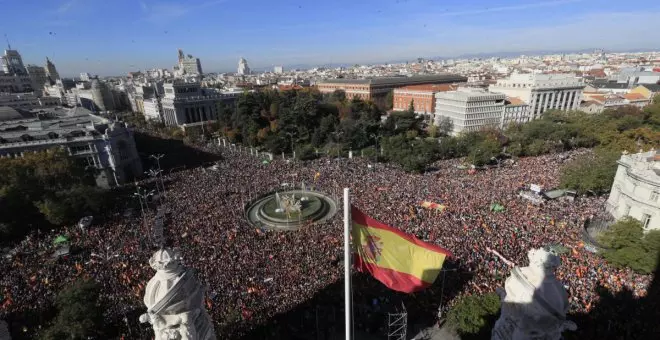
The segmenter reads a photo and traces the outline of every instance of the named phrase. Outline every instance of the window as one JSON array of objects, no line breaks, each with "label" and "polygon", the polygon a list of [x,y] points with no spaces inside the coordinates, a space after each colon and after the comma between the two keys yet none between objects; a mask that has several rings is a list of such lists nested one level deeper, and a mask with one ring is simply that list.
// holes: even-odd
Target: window
[{"label": "window", "polygon": [[624,217],[627,216],[629,216],[631,208],[631,206],[630,205],[626,205],[624,211]]},{"label": "window", "polygon": [[654,192],[651,193],[650,198],[651,201],[656,202],[658,199],[659,193],[654,191]]},{"label": "window", "polygon": [[644,228],[647,229],[649,226],[651,218],[651,215],[647,214],[643,214],[642,217],[642,223]]}]

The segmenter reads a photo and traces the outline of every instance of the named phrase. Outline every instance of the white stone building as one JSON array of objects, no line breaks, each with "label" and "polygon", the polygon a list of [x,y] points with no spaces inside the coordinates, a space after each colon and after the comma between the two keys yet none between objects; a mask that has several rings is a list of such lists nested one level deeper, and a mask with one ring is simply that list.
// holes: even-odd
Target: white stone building
[{"label": "white stone building", "polygon": [[504,110],[506,95],[499,93],[491,93],[479,88],[460,88],[456,91],[440,92],[436,93],[436,100],[435,121],[437,125],[443,117],[447,117],[452,121],[453,125],[452,135],[456,135],[464,131],[477,131],[485,127],[500,127]]},{"label": "white stone building", "polygon": [[24,153],[59,147],[64,147],[68,153],[84,165],[94,167],[97,171],[96,181],[99,186],[111,187],[129,182],[142,174],[142,168],[139,156],[136,149],[132,131],[123,123],[114,121],[94,115],[90,111],[80,107],[69,109],[43,109],[28,111],[14,109],[7,107],[0,107],[0,157],[22,157]]},{"label": "white stone building", "polygon": [[538,118],[546,111],[551,109],[566,110],[574,110],[578,109],[581,102],[583,90],[585,86],[583,82],[577,77],[571,74],[513,74],[507,79],[498,80],[496,84],[490,85],[490,92],[503,93],[510,97],[518,97],[530,106],[530,111],[532,119]]},{"label": "white stone building", "polygon": [[618,162],[618,168],[607,203],[607,210],[617,219],[629,216],[642,222],[645,230],[660,229],[660,154],[652,150],[635,154],[623,154]]},{"label": "white stone building", "polygon": [[251,71],[246,60],[244,58],[240,58],[237,73],[240,75],[248,75],[252,72]]},{"label": "white stone building", "polygon": [[200,59],[193,56],[189,54],[185,56],[183,52],[180,48],[178,51],[178,68],[182,75],[203,75]]},{"label": "white stone building", "polygon": [[162,107],[159,98],[154,97],[143,101],[143,105],[144,115],[147,120],[161,121],[163,120],[162,111]]},{"label": "white stone building", "polygon": [[282,74],[284,69],[283,70],[283,66],[274,66],[274,73],[277,74]]},{"label": "white stone building", "polygon": [[217,107],[217,103],[221,101],[229,101],[233,102],[238,96],[234,93],[226,94],[204,89],[201,86],[199,82],[188,82],[180,80],[176,80],[173,82],[164,84],[164,96],[161,101],[162,105],[162,113],[164,123],[169,126],[182,126],[190,124],[217,120],[218,116]]},{"label": "white stone building", "polygon": [[524,123],[531,120],[530,106],[528,105],[518,98],[513,97],[513,98],[508,97],[506,100],[503,114],[500,127],[506,129],[510,124],[515,123]]}]

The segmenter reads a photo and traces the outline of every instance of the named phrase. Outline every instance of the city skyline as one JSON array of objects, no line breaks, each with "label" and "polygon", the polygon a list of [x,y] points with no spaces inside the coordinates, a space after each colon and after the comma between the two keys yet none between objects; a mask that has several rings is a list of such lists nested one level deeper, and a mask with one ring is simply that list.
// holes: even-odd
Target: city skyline
[{"label": "city skyline", "polygon": [[[607,50],[658,49],[657,43],[648,32],[660,11],[660,4],[646,0],[636,3],[636,7],[644,10],[629,11],[629,5],[610,1],[582,0],[562,0],[534,2],[527,0],[505,0],[494,2],[478,0],[468,2],[448,1],[440,6],[429,0],[402,0],[356,3],[342,0],[331,3],[308,4],[300,2],[230,1],[176,2],[136,1],[120,0],[111,4],[98,1],[67,0],[49,5],[1,1],[7,18],[0,25],[0,33],[7,35],[14,48],[20,51],[26,63],[39,64],[48,57],[56,63],[61,74],[69,77],[84,72],[102,75],[123,75],[130,71],[158,68],[172,68],[176,63],[176,49],[181,48],[201,59],[205,72],[235,72],[240,57],[246,58],[253,69],[258,70],[280,65],[364,64],[413,59],[419,57],[454,57],[466,54],[539,51],[568,51],[598,48]],[[27,27],[21,24],[27,14],[34,18],[36,24]]]}]

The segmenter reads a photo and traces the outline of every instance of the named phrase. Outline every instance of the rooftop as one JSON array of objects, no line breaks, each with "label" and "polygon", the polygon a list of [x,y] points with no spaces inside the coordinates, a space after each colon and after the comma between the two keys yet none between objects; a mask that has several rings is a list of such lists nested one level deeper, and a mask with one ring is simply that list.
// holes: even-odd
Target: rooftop
[{"label": "rooftop", "polygon": [[0,122],[0,145],[6,146],[12,143],[45,141],[64,138],[89,136],[94,137],[101,135],[104,130],[110,122],[109,120],[92,114],[89,110],[79,107],[70,109],[56,108],[35,110],[10,120],[8,119]]},{"label": "rooftop", "polygon": [[440,74],[436,75],[430,75],[406,77],[384,77],[360,79],[326,79],[320,83],[349,84],[380,85],[391,85],[424,84],[439,82],[447,83],[456,82],[466,82],[468,78],[455,74]]},{"label": "rooftop", "polygon": [[623,95],[624,98],[631,101],[644,101],[648,100],[645,96],[639,93],[628,93]]},{"label": "rooftop", "polygon": [[506,97],[506,101],[511,105],[527,105],[523,100],[518,97]]},{"label": "rooftop", "polygon": [[658,152],[653,149],[647,152],[642,152],[635,154],[628,154],[624,152],[618,163],[626,167],[628,175],[636,177],[643,180],[655,183],[660,185],[660,158]]},{"label": "rooftop", "polygon": [[443,92],[456,90],[459,86],[455,84],[423,84],[421,85],[412,85],[399,88],[395,89],[395,91],[409,91],[430,92]]}]

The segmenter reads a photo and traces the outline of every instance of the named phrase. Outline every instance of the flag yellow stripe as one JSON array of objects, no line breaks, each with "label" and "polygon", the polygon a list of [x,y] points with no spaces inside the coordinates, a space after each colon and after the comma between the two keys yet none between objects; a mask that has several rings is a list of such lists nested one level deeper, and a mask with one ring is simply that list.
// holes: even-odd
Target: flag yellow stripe
[{"label": "flag yellow stripe", "polygon": [[[437,277],[441,269],[445,258],[445,254],[430,250],[412,243],[393,232],[383,229],[366,226],[353,222],[352,234],[356,251],[365,262],[372,263],[379,267],[393,270],[414,276],[425,282],[432,283]],[[370,241],[375,242],[376,246],[380,251],[380,255],[374,258],[368,250]]]}]

